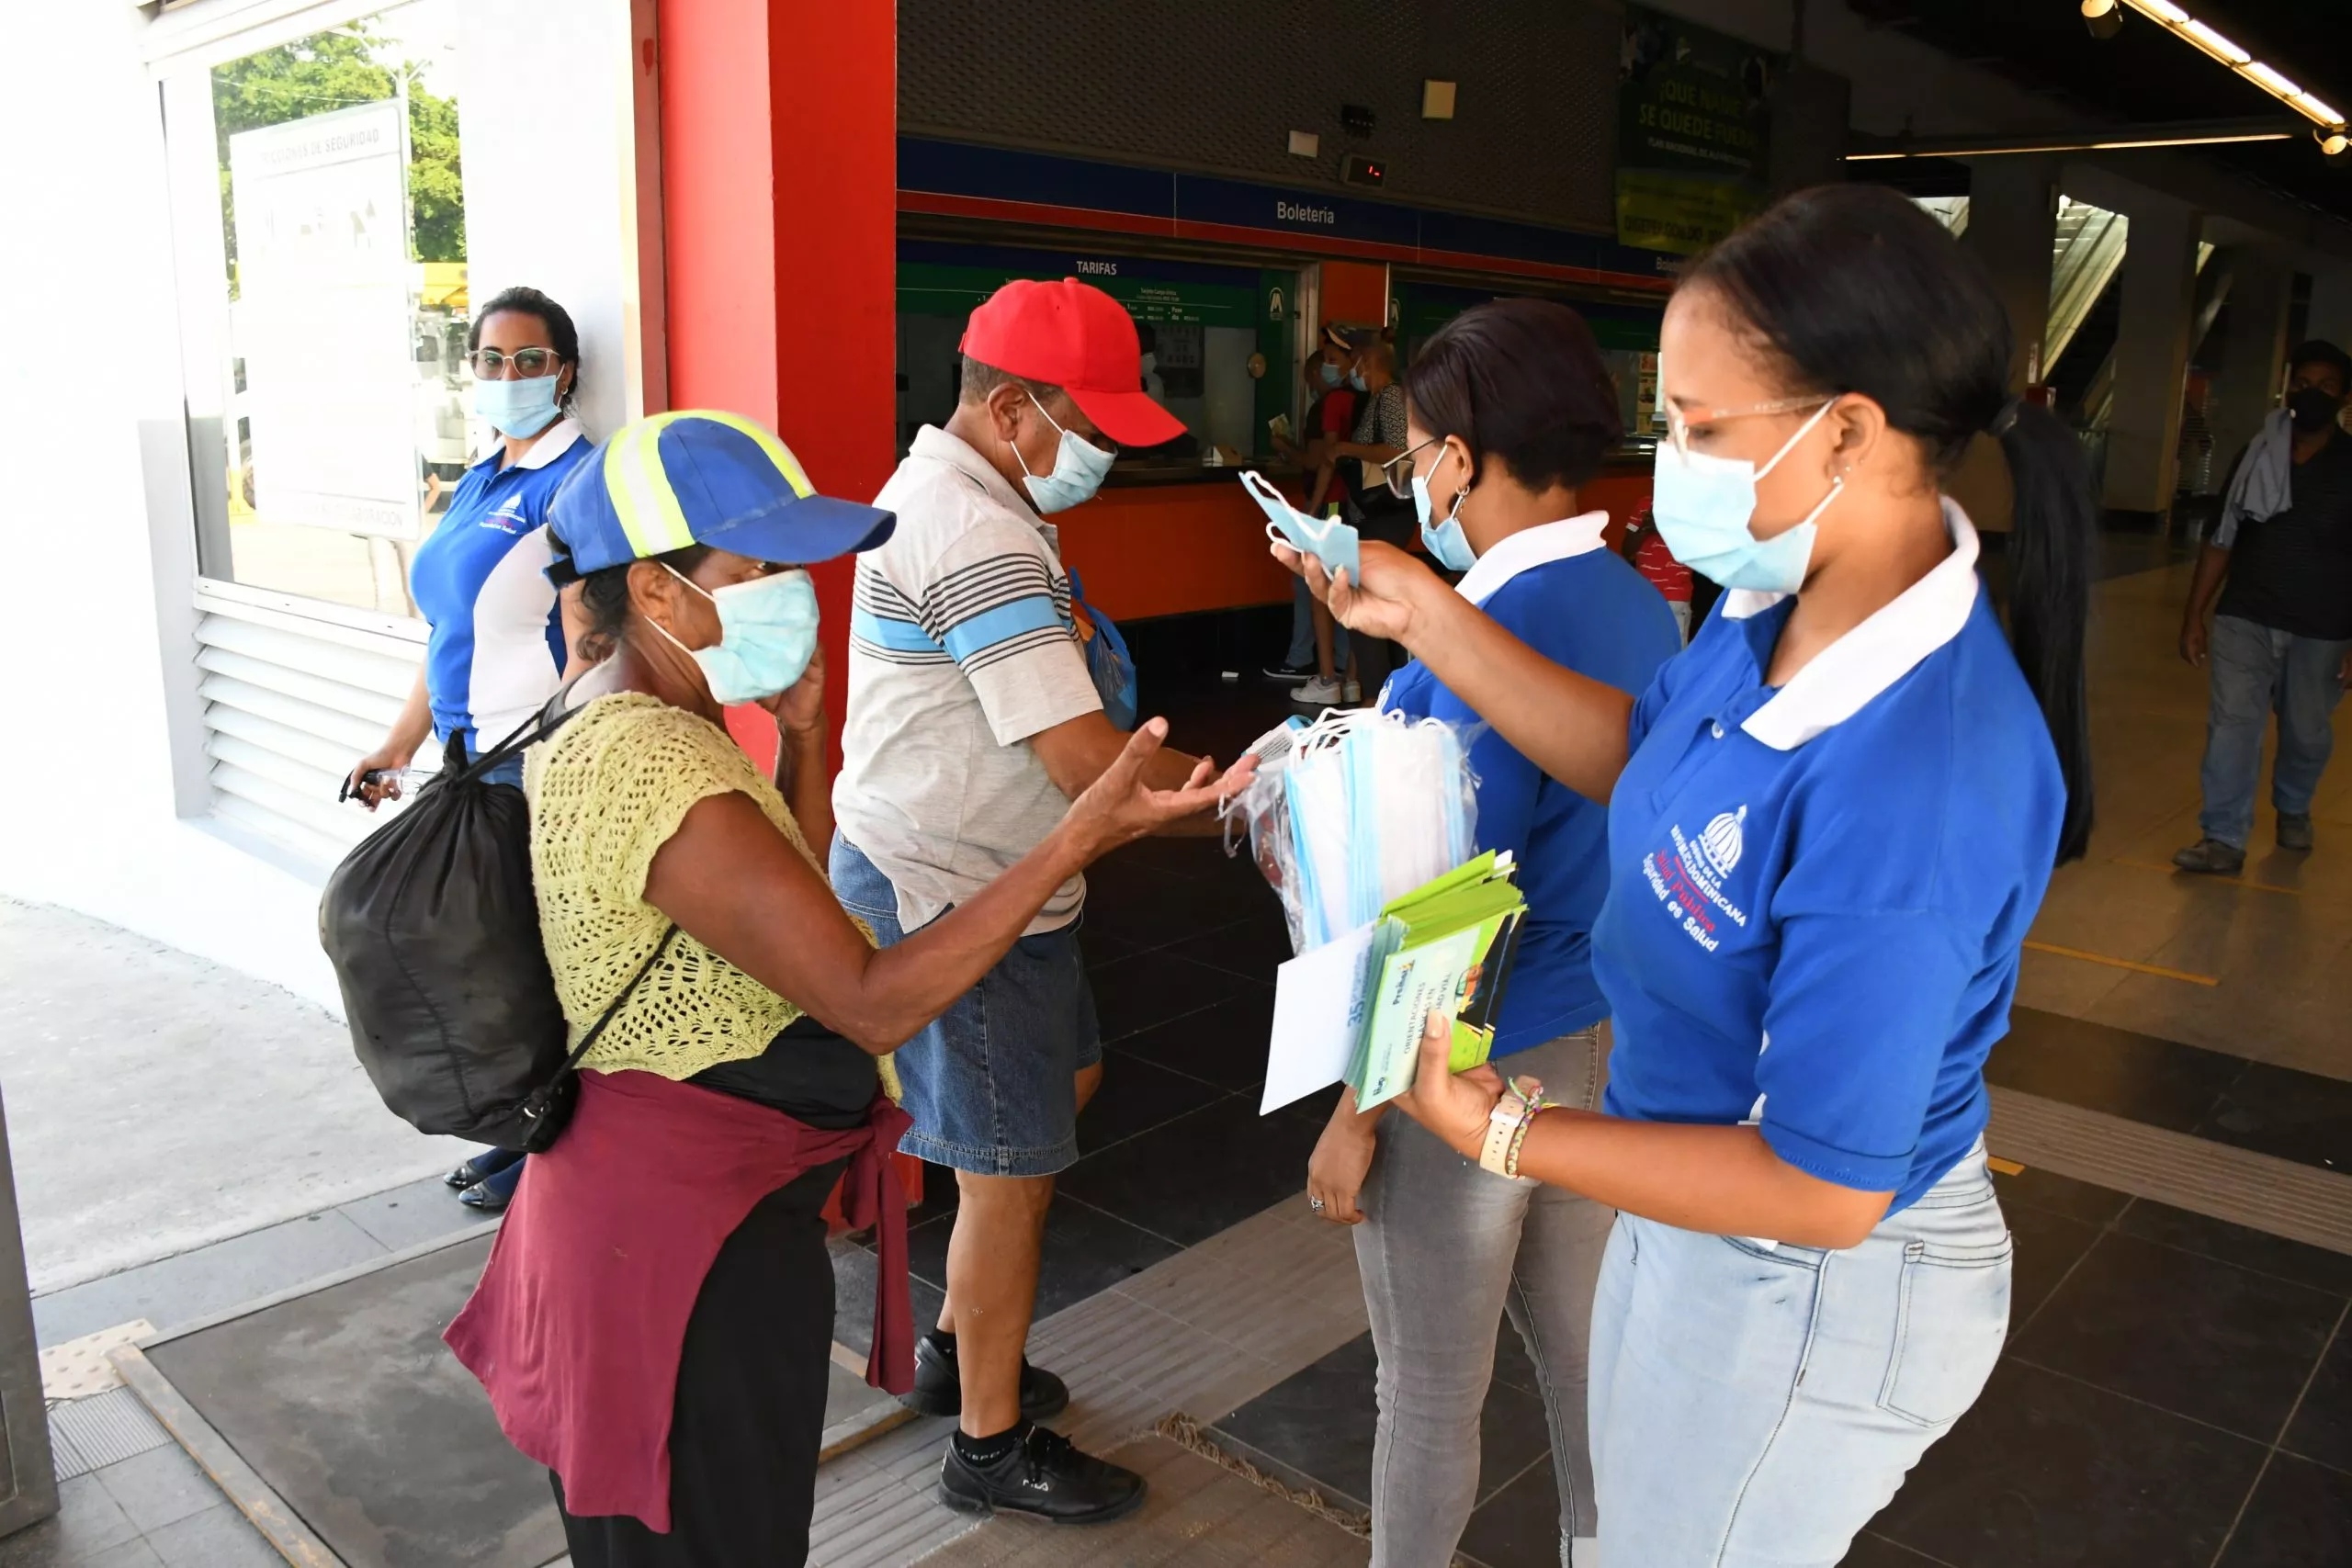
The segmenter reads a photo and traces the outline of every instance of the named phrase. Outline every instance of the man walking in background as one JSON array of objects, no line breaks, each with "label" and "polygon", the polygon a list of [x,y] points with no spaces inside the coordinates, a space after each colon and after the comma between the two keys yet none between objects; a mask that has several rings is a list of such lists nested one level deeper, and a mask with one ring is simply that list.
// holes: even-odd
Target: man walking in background
[{"label": "man walking in background", "polygon": [[[925,426],[878,501],[900,520],[888,545],[860,557],[854,581],[843,767],[836,784],[831,875],[839,897],[888,944],[972,896],[1053,830],[1069,805],[1119,755],[1126,738],[1109,723],[1075,634],[1070,588],[1051,515],[1091,498],[1122,446],[1157,446],[1184,428],[1144,393],[1133,320],[1106,293],[1073,280],[1008,283],[973,313],[963,339],[960,402],[944,428]],[[912,1404],[923,1413],[960,1418],[941,1471],[944,1499],[968,1511],[1012,1510],[1071,1523],[1114,1517],[1141,1501],[1141,1477],[1086,1455],[1036,1422],[1061,1411],[1069,1397],[1061,1380],[1024,1360],[1054,1176],[1077,1160],[1076,1117],[1102,1075],[1095,1010],[1076,935],[1085,884],[1073,877],[983,981],[896,1054],[914,1128],[900,1147],[957,1172],[958,1203],[948,1252],[946,1299],[935,1329],[919,1341]],[[1190,775],[1195,759],[1163,749],[1148,773],[1163,788]]]},{"label": "man walking in background", "polygon": [[2252,829],[2264,732],[2275,709],[2279,731],[2271,786],[2279,848],[2298,852],[2312,848],[2312,800],[2333,749],[2332,715],[2352,673],[2352,442],[2341,426],[2352,361],[2338,345],[2314,340],[2293,350],[2285,408],[2272,413],[2233,468],[2221,517],[2199,556],[2179,638],[2182,658],[2211,671],[2209,736],[2203,761],[2201,839],[2174,856],[2177,867],[2196,874],[2235,875],[2242,871]]}]

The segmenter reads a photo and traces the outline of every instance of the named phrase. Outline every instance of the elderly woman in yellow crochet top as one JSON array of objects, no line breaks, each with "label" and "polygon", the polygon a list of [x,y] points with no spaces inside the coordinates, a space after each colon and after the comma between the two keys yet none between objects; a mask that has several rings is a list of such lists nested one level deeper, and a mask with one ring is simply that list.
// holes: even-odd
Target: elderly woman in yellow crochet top
[{"label": "elderly woman in yellow crochet top", "polygon": [[[1205,762],[1176,791],[1148,788],[1144,773],[1166,729],[1154,719],[1040,847],[962,906],[885,951],[840,907],[810,847],[831,838],[816,601],[802,565],[878,545],[895,525],[890,513],[815,494],[792,454],[763,429],[729,415],[663,415],[620,432],[559,491],[552,511],[560,574],[579,576],[593,625],[582,652],[601,664],[573,694],[595,694],[526,763],[543,936],[574,1040],[639,979],[586,1055],[574,1120],[551,1151],[532,1158],[481,1286],[447,1338],[487,1389],[510,1440],[549,1468],[578,1568],[658,1568],[805,1561],[832,1325],[833,1289],[819,1210],[838,1178],[853,1221],[879,1226],[882,1280],[869,1381],[903,1391],[911,1365],[903,1207],[888,1156],[905,1125],[876,1062],[979,980],[1064,882],[1109,848],[1210,807],[1246,780],[1247,762],[1214,782]],[[729,739],[722,705],[746,700],[769,708],[783,732],[773,780]]]}]

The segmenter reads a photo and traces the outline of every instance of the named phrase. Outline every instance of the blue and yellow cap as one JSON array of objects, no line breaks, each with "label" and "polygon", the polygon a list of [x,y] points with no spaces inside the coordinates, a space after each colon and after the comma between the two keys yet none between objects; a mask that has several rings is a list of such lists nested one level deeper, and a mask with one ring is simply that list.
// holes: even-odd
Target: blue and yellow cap
[{"label": "blue and yellow cap", "polygon": [[549,504],[549,528],[563,548],[551,573],[560,581],[698,544],[769,562],[805,565],[874,547],[890,537],[896,515],[871,506],[818,494],[791,450],[763,426],[740,415],[710,411],[681,411],[654,415],[618,430],[565,477]]}]

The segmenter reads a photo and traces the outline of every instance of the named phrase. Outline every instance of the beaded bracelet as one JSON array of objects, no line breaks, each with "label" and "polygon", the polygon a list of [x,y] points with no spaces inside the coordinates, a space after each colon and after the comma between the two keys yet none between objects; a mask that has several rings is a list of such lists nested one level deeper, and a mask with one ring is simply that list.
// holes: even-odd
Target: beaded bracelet
[{"label": "beaded bracelet", "polygon": [[1519,1161],[1527,1137],[1540,1112],[1555,1108],[1552,1102],[1543,1100],[1540,1094],[1535,1100],[1530,1101],[1511,1138],[1503,1161],[1502,1174],[1509,1179],[1520,1179]]}]

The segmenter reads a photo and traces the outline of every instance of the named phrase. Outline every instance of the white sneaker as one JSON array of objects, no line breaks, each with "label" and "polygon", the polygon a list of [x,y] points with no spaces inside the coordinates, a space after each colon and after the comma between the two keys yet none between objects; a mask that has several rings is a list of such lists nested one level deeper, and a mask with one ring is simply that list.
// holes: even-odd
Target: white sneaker
[{"label": "white sneaker", "polygon": [[1351,680],[1345,682],[1344,689],[1344,701],[1349,704],[1357,704],[1363,702],[1362,690],[1359,682]]},{"label": "white sneaker", "polygon": [[1303,682],[1293,691],[1291,701],[1302,705],[1317,708],[1340,705],[1342,699],[1342,686],[1337,679],[1314,678]]}]

